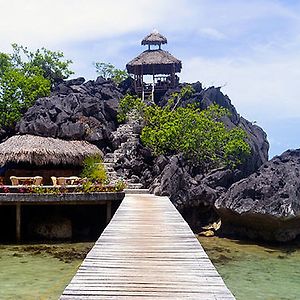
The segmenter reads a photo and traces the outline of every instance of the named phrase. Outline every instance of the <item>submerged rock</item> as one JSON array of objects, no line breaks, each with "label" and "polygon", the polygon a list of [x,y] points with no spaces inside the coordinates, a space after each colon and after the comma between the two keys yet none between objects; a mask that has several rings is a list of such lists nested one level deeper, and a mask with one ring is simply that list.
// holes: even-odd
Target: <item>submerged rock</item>
[{"label": "submerged rock", "polygon": [[62,217],[52,216],[54,217],[44,218],[42,219],[37,217],[36,219],[32,220],[30,224],[29,225],[31,235],[35,236],[40,238],[53,240],[60,239],[71,239],[72,237],[72,224],[70,219]]},{"label": "submerged rock", "polygon": [[232,185],[226,193],[215,202],[215,206],[222,219],[222,227],[224,232],[241,234],[250,238],[258,238],[266,240],[279,241],[289,241],[295,239],[300,233],[300,149],[296,150],[288,150],[281,155],[274,158],[260,167],[258,171],[246,178]]}]

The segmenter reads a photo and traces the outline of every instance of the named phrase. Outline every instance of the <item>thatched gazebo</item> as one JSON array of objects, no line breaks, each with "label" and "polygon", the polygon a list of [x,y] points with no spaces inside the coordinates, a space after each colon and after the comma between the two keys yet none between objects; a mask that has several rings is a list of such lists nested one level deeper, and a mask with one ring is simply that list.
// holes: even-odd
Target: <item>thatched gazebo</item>
[{"label": "thatched gazebo", "polygon": [[0,144],[0,165],[5,176],[4,181],[8,183],[10,175],[19,176],[40,176],[44,177],[44,182],[50,183],[50,176],[65,176],[78,175],[82,168],[83,161],[86,157],[96,155],[103,156],[102,152],[96,146],[84,141],[73,140],[69,141],[47,137],[36,136],[26,134],[28,135],[16,135],[8,139],[4,142]]},{"label": "thatched gazebo", "polygon": [[[148,45],[148,50],[143,52],[127,64],[126,66],[128,73],[133,74],[134,78],[135,90],[137,94],[141,95],[144,101],[146,94],[151,95],[152,101],[154,101],[154,94],[164,92],[170,88],[174,88],[178,83],[179,79],[175,74],[180,72],[182,67],[182,62],[168,52],[161,49],[161,44],[167,44],[167,39],[155,30],[144,38],[141,43],[143,45]],[[144,83],[144,75],[152,75],[152,83],[148,84]],[[158,46],[156,49],[151,49],[151,45]]]}]

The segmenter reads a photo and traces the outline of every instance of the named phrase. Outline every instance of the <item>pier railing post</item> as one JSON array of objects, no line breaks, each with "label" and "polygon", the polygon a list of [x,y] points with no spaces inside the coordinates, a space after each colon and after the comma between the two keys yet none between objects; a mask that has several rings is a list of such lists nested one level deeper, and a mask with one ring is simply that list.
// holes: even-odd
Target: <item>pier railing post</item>
[{"label": "pier railing post", "polygon": [[22,204],[18,203],[16,205],[16,241],[19,242],[21,241],[21,205]]},{"label": "pier railing post", "polygon": [[106,208],[106,223],[107,225],[110,221],[112,216],[112,203],[111,201],[107,201]]}]

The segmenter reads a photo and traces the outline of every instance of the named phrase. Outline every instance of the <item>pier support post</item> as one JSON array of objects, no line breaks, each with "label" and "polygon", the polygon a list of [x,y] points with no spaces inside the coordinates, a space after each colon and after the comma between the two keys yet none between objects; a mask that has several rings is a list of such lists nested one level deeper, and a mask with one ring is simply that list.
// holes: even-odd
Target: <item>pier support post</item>
[{"label": "pier support post", "polygon": [[110,222],[112,215],[112,201],[107,201],[106,206],[106,223],[108,224]]},{"label": "pier support post", "polygon": [[19,242],[21,241],[21,205],[22,204],[18,203],[16,205],[16,241]]}]

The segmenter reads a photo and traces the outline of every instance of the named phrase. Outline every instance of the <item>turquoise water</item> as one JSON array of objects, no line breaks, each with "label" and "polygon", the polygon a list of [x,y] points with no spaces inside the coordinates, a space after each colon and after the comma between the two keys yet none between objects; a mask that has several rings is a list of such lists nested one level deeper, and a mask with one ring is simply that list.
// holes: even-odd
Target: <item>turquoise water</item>
[{"label": "turquoise water", "polygon": [[84,257],[92,245],[91,243],[77,243],[75,244],[58,244],[52,245],[46,244],[14,246],[0,245],[0,299],[58,299],[65,287],[76,272]]},{"label": "turquoise water", "polygon": [[257,245],[228,239],[213,237],[208,238],[204,237],[199,237],[200,241],[230,290],[233,292],[237,299],[254,300],[262,299],[265,300],[285,300],[300,299],[300,245],[292,245],[283,247],[275,246]]},{"label": "turquoise water", "polygon": [[[200,237],[201,243],[219,271],[227,285],[234,294],[238,300],[275,300],[300,299],[300,245],[289,246],[282,248],[251,244],[228,239],[213,237],[208,238]],[[0,299],[57,299],[76,272],[83,259],[93,244],[89,243],[73,243],[71,244],[44,244],[13,246],[9,245],[0,245]]]}]

